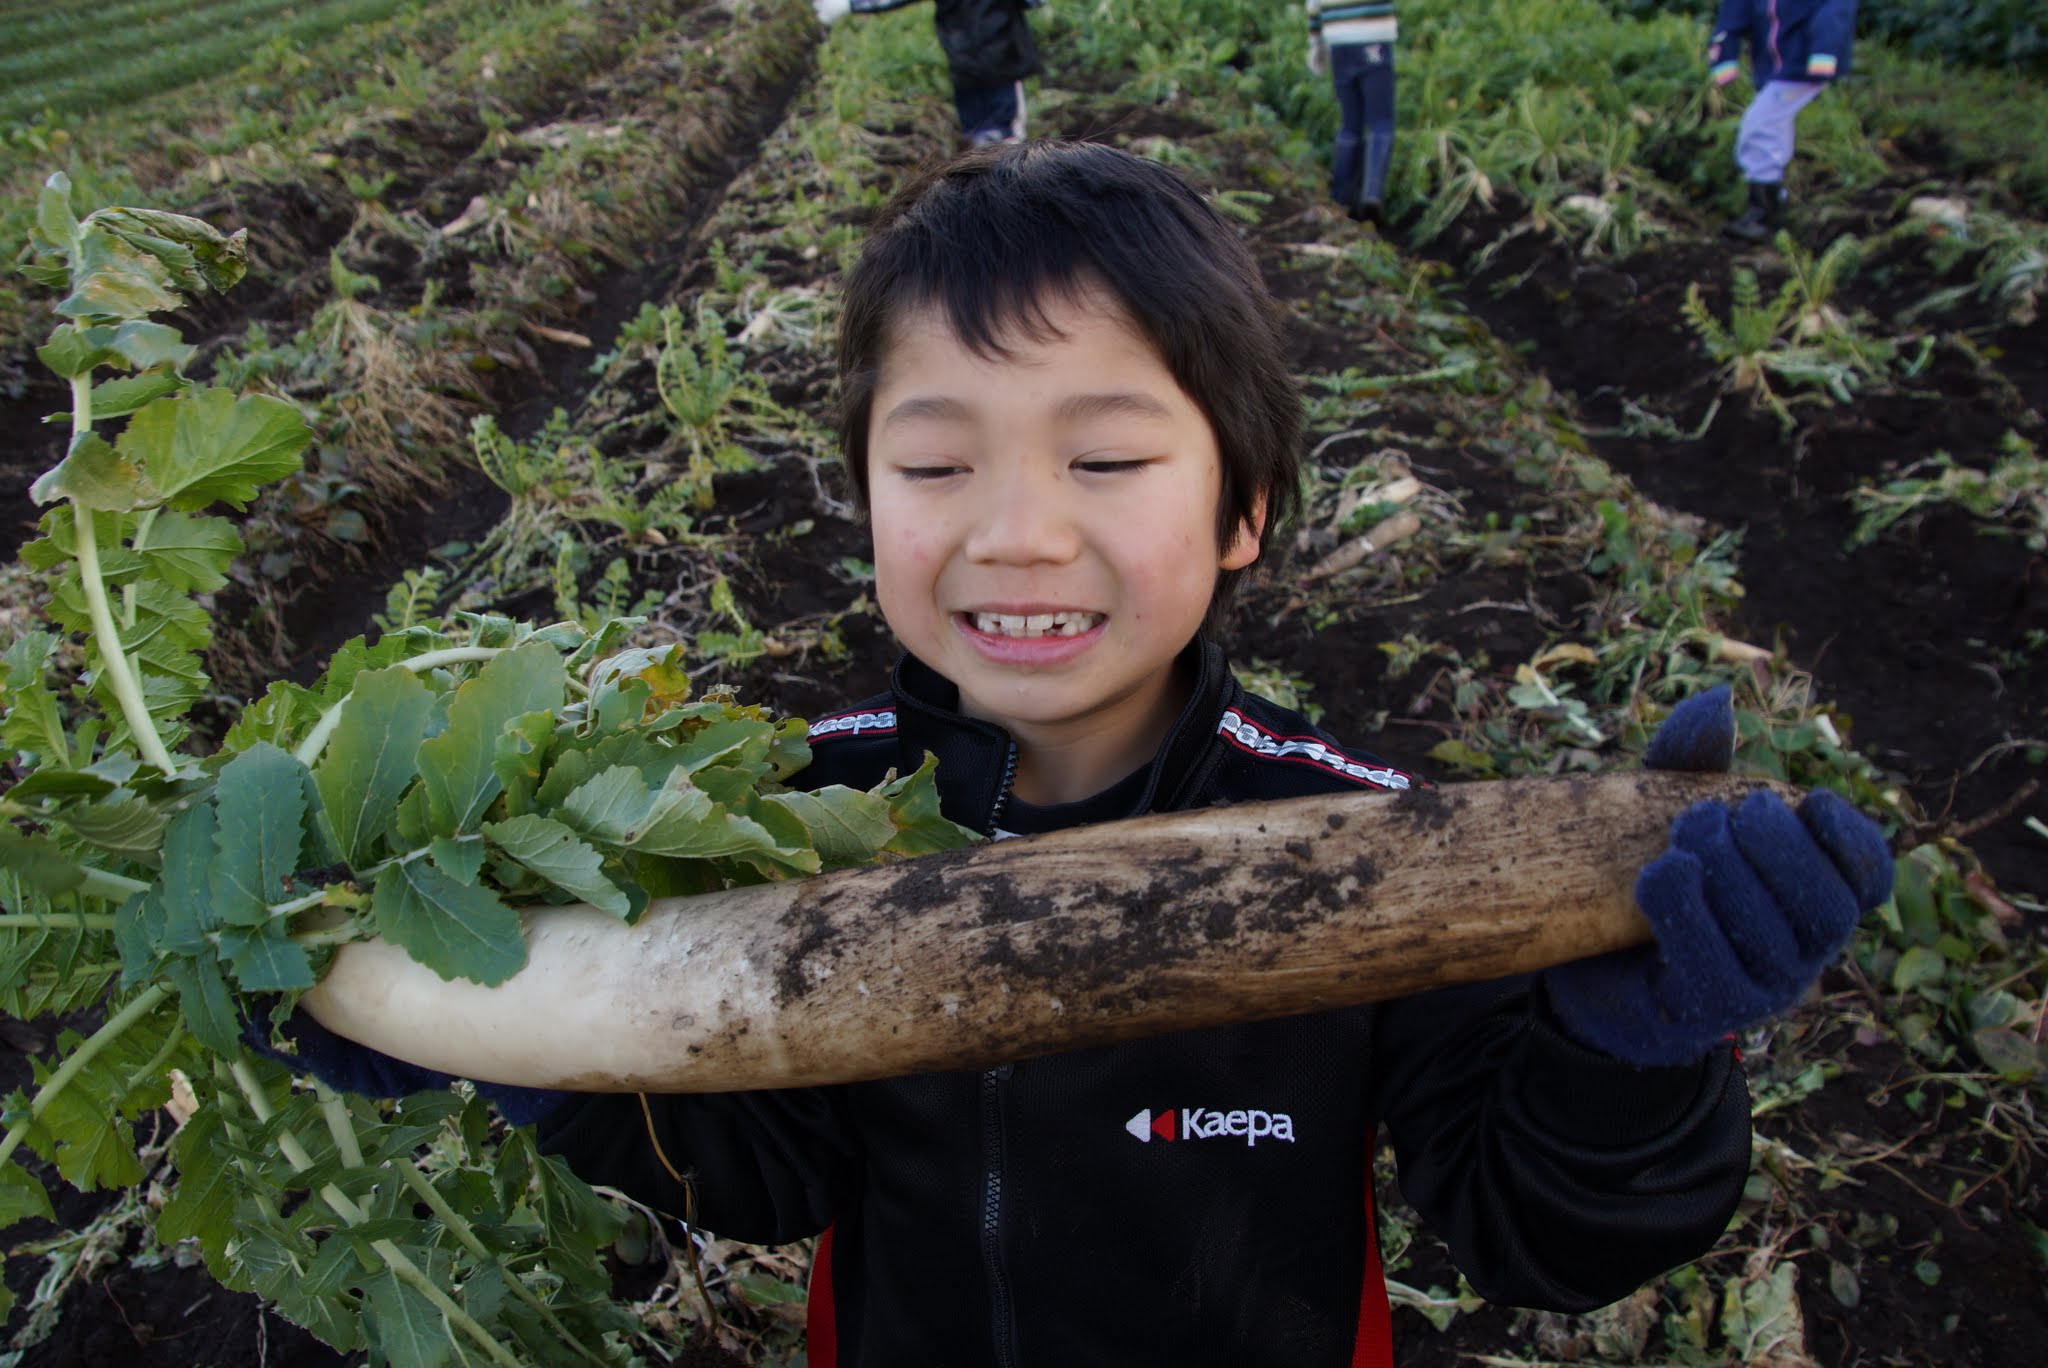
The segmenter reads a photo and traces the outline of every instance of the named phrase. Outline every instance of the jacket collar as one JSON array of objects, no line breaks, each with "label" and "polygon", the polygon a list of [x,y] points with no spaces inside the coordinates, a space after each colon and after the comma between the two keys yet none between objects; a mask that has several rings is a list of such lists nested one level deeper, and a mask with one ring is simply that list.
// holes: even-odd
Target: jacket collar
[{"label": "jacket collar", "polygon": [[[914,656],[904,654],[890,680],[897,710],[901,773],[914,771],[928,751],[937,757],[942,810],[949,819],[987,834],[993,829],[1008,795],[1016,760],[1014,742],[1001,726],[959,713],[957,686]],[[1192,804],[1221,754],[1214,742],[1219,717],[1241,692],[1218,645],[1198,635],[1175,661],[1192,685],[1189,699],[1148,768],[1147,781],[1131,813],[1178,810]]]}]

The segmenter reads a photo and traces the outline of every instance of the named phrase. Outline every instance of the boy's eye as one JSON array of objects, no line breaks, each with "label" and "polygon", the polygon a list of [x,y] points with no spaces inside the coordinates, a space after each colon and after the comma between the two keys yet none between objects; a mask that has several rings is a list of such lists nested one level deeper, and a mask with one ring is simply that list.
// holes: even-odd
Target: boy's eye
[{"label": "boy's eye", "polygon": [[1075,462],[1075,468],[1086,473],[1097,474],[1112,474],[1138,471],[1150,463],[1149,459],[1137,458],[1089,458]]},{"label": "boy's eye", "polygon": [[930,465],[926,466],[906,466],[897,468],[900,478],[914,482],[926,482],[942,479],[960,472],[964,467],[953,465]]}]

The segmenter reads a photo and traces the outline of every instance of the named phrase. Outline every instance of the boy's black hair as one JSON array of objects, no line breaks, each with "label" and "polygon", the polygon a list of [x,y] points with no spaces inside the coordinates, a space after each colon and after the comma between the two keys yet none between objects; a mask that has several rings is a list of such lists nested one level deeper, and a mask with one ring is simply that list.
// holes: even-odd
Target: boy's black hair
[{"label": "boy's black hair", "polygon": [[[1218,443],[1223,473],[1216,534],[1221,549],[1264,499],[1260,554],[1298,504],[1301,409],[1297,387],[1285,359],[1275,308],[1251,254],[1228,222],[1187,182],[1166,167],[1103,145],[1041,141],[975,150],[918,177],[883,210],[846,282],[839,341],[841,450],[861,507],[868,505],[868,428],[880,369],[896,327],[910,312],[940,307],[961,341],[982,357],[1003,357],[1002,334],[1015,327],[1034,339],[1048,336],[1045,300],[1105,288],[1207,419]],[[1242,570],[1220,573],[1206,624],[1217,629]]]}]

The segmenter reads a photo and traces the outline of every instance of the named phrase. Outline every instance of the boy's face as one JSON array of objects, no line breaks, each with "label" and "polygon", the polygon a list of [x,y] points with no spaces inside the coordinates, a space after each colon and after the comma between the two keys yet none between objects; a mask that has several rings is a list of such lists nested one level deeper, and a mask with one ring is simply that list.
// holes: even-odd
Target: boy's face
[{"label": "boy's face", "polygon": [[909,315],[895,329],[874,393],[868,451],[877,593],[886,620],[906,648],[959,686],[962,711],[1003,724],[1021,744],[1020,795],[1043,803],[1087,796],[1146,762],[1181,704],[1171,665],[1202,624],[1219,570],[1245,567],[1258,556],[1257,528],[1240,528],[1227,547],[1216,546],[1222,470],[1214,432],[1147,341],[1100,294],[1045,301],[1052,336],[1036,342],[1014,329],[1003,338],[1009,359],[980,358],[932,311]]}]

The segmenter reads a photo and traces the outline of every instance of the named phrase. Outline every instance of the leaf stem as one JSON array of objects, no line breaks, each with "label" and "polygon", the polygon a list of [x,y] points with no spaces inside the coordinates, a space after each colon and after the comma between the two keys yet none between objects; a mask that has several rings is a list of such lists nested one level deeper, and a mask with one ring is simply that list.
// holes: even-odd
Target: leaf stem
[{"label": "leaf stem", "polygon": [[383,1258],[400,1280],[409,1284],[439,1310],[447,1320],[477,1342],[492,1362],[507,1368],[523,1368],[522,1362],[494,1338],[388,1239],[379,1239],[372,1242],[372,1248]]},{"label": "leaf stem", "polygon": [[115,914],[56,913],[46,914],[9,913],[0,915],[0,929],[42,929],[96,931],[114,930],[116,920]]},{"label": "leaf stem", "polygon": [[116,902],[125,902],[128,897],[149,891],[154,884],[90,867],[83,867],[84,881],[79,887],[78,892]]},{"label": "leaf stem", "polygon": [[[446,648],[429,652],[392,663],[416,674],[445,665],[490,660],[503,653],[505,648],[475,647]],[[352,692],[327,709],[293,754],[308,769],[316,763],[339,723],[342,711],[352,696]]]},{"label": "leaf stem", "polygon": [[[267,1124],[276,1113],[250,1065],[248,1055],[244,1053],[232,1060],[231,1073],[259,1122]],[[282,1129],[277,1136],[277,1149],[296,1172],[303,1172],[314,1164],[312,1157],[293,1131]]]},{"label": "leaf stem", "polygon": [[363,1168],[365,1162],[359,1139],[348,1114],[347,1105],[340,1094],[323,1083],[316,1083],[316,1093],[320,1100],[323,1117],[345,1165],[351,1169]]},{"label": "leaf stem", "polygon": [[[522,1363],[419,1268],[397,1245],[387,1239],[376,1239],[370,1245],[394,1275],[428,1299],[451,1324],[476,1342],[492,1362],[504,1368],[525,1368]],[[363,1157],[341,1098],[323,1086],[319,1089],[325,1117],[346,1165],[361,1169]],[[259,1121],[267,1123],[275,1112],[244,1055],[233,1062],[233,1074]],[[317,1193],[349,1226],[359,1226],[369,1219],[368,1214],[331,1181]],[[276,1136],[279,1151],[296,1172],[304,1173],[313,1166],[312,1157],[292,1131],[282,1128]]]},{"label": "leaf stem", "polygon": [[[472,1256],[482,1263],[492,1264],[497,1262],[490,1250],[479,1239],[470,1223],[451,1207],[445,1198],[415,1164],[401,1160],[391,1164],[410,1190],[440,1219],[443,1225]],[[582,1345],[554,1313],[551,1307],[507,1269],[506,1282],[511,1291],[539,1314],[571,1349],[590,1362],[604,1364],[606,1359]]]},{"label": "leaf stem", "polygon": [[180,1023],[166,1033],[165,1039],[151,1059],[132,1074],[124,1086],[124,1093],[135,1091],[165,1071],[165,1066],[186,1038],[186,1032]]},{"label": "leaf stem", "polygon": [[110,1018],[67,1057],[38,1092],[30,1104],[27,1116],[8,1129],[4,1138],[0,1138],[0,1164],[4,1164],[48,1107],[98,1054],[151,1012],[169,996],[169,989],[162,985],[153,985],[144,990]]},{"label": "leaf stem", "polygon": [[[96,514],[73,497],[70,501],[73,509],[75,554],[79,567],[81,584],[96,639],[94,644],[101,659],[108,682],[142,757],[168,775],[176,775],[176,763],[159,735],[125,651],[107,594],[98,555]],[[90,372],[71,378],[72,398],[73,446],[92,429]]]}]

